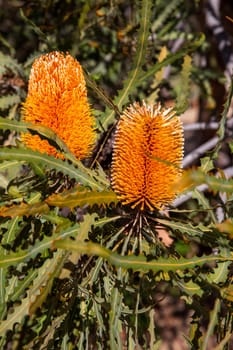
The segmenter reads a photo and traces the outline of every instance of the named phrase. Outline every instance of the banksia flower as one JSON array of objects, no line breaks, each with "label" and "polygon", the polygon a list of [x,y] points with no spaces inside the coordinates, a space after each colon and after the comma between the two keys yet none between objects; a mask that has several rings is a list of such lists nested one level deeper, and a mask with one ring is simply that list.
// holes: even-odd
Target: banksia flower
[{"label": "banksia flower", "polygon": [[140,211],[146,209],[153,210],[154,208],[161,209],[166,205],[172,202],[176,195],[174,185],[178,180],[182,174],[181,165],[183,154],[183,128],[180,120],[170,108],[168,109],[163,108],[158,104],[154,106],[147,106],[144,102],[142,106],[137,103],[135,103],[126,109],[120,119],[116,133],[115,140],[111,173],[112,181],[112,187],[124,205],[129,204],[132,208],[139,207]]},{"label": "banksia flower", "polygon": [[[70,150],[79,160],[89,155],[94,143],[95,138],[94,127],[94,120],[91,114],[90,107],[88,103],[86,86],[82,68],[78,61],[68,54],[64,54],[59,52],[51,52],[36,59],[32,67],[29,80],[28,94],[22,110],[24,121],[49,127],[64,141]],[[22,140],[29,148],[58,157],[62,156],[45,140],[41,140],[39,136],[28,134],[22,134]]]}]

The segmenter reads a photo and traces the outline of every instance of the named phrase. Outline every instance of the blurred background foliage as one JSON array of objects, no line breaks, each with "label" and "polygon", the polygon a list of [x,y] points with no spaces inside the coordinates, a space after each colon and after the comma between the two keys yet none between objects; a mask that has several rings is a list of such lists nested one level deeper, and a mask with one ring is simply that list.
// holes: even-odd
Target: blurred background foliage
[{"label": "blurred background foliage", "polygon": [[[230,2],[222,1],[214,9],[212,1],[159,0],[129,1],[54,0],[42,1],[0,0],[0,99],[1,119],[0,186],[1,206],[7,211],[1,210],[0,291],[1,306],[0,349],[217,349],[232,349],[233,288],[232,283],[232,243],[233,229],[232,180],[225,179],[232,176],[232,75],[233,7]],[[186,184],[195,184],[193,190],[175,202],[169,214],[147,213],[143,219],[143,239],[140,235],[142,228],[135,217],[136,213],[122,207],[109,189],[109,173],[115,124],[123,108],[133,101],[144,99],[152,104],[159,100],[166,106],[175,106],[185,125],[185,168],[199,166],[198,170],[187,173]],[[67,51],[79,60],[86,72],[88,94],[97,122],[98,140],[91,159],[85,160],[83,168],[66,153],[67,161],[52,161],[44,156],[35,162],[35,154],[22,148],[18,134],[25,126],[20,121],[21,102],[26,99],[28,78],[33,61],[37,56],[54,50]],[[155,264],[145,272],[132,263],[131,269],[125,269],[128,255],[142,253]],[[110,250],[103,260],[104,252],[101,248],[92,257],[87,252],[93,248],[81,243],[87,242],[106,246]],[[211,8],[221,35],[216,34],[214,24],[207,18]],[[162,270],[159,258],[167,259],[171,269]],[[87,180],[81,190],[73,185],[81,178]],[[96,189],[103,192],[102,198],[89,199]],[[65,239],[59,249],[53,250],[56,238]],[[68,240],[71,236],[74,251],[69,256]],[[70,197],[80,201],[80,206],[69,205]],[[174,258],[185,264],[177,270],[174,266]],[[210,260],[216,255],[224,257],[223,263]],[[111,250],[118,253],[119,268]],[[53,141],[53,135],[45,132],[45,136]],[[203,265],[202,255],[208,263]]]}]

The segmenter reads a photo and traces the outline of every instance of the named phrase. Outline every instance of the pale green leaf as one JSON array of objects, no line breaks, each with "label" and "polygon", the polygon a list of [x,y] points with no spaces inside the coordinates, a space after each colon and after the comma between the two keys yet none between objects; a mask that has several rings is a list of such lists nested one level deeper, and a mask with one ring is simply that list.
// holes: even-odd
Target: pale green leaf
[{"label": "pale green leaf", "polygon": [[172,229],[173,230],[177,230],[180,232],[189,236],[198,237],[202,237],[206,232],[210,232],[211,230],[210,228],[205,226],[201,223],[199,225],[193,226],[192,224],[173,221],[171,220],[161,219],[157,218],[156,221],[161,224]]},{"label": "pale green leaf", "polygon": [[205,173],[207,173],[212,170],[214,169],[214,167],[213,160],[209,157],[204,157],[200,159],[201,163],[201,167],[200,165],[201,170]]},{"label": "pale green leaf", "polygon": [[0,99],[0,108],[1,110],[8,109],[6,108],[13,106],[11,105],[19,104],[21,101],[21,99],[19,95],[13,94],[15,95],[9,95],[1,96]]},{"label": "pale green leaf", "polygon": [[60,207],[60,208],[65,207],[73,208],[79,206],[81,207],[85,205],[93,206],[94,204],[103,205],[108,205],[111,203],[117,203],[118,201],[115,193],[111,190],[107,191],[88,191],[78,186],[70,190],[66,191],[59,194],[54,194],[50,196],[45,200],[48,205]]},{"label": "pale green leaf", "polygon": [[[77,167],[73,165],[68,163],[68,161],[64,161],[42,153],[33,151],[29,149],[13,148],[0,148],[0,160],[12,160],[25,161],[31,164],[38,164],[44,167],[51,169],[55,169],[62,172],[64,174],[68,175],[84,185],[91,187],[91,188],[101,190],[110,184],[105,179],[97,177],[94,171],[87,169],[79,162],[76,163]],[[98,178],[98,181],[95,179]]]},{"label": "pale green leaf", "polygon": [[58,240],[54,242],[54,246],[61,249],[65,249],[71,251],[75,251],[84,254],[92,255],[96,255],[108,260],[109,263],[114,265],[119,268],[132,269],[136,271],[147,271],[151,270],[155,272],[160,271],[168,272],[169,271],[177,271],[192,268],[196,266],[201,266],[206,263],[217,262],[233,261],[233,257],[227,257],[215,255],[211,255],[199,257],[185,258],[181,258],[177,259],[173,258],[160,258],[156,260],[152,260],[148,261],[145,256],[137,256],[133,255],[125,256],[117,254],[106,248],[98,244],[90,242],[81,242],[83,241],[74,242],[68,239]]},{"label": "pale green leaf", "polygon": [[22,76],[23,72],[21,65],[18,63],[16,59],[11,57],[12,56],[7,55],[0,51],[0,75],[3,75],[7,70],[7,68],[11,70],[16,75],[18,75],[20,73]]}]

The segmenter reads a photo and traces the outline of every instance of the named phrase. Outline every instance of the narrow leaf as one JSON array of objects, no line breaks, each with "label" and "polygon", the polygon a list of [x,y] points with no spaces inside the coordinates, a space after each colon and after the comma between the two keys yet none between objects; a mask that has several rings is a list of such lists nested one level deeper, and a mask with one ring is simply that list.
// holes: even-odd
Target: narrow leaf
[{"label": "narrow leaf", "polygon": [[63,192],[59,194],[54,194],[47,198],[46,201],[48,205],[60,207],[60,208],[65,207],[73,208],[77,206],[81,207],[85,205],[93,206],[94,204],[103,205],[105,204],[108,205],[113,202],[116,203],[118,202],[116,195],[113,191],[89,191],[81,189],[80,186],[76,186],[76,187],[70,190]]},{"label": "narrow leaf", "polygon": [[207,256],[188,258],[190,259],[182,258],[178,259],[172,258],[160,258],[156,260],[152,260],[148,261],[145,256],[137,256],[133,255],[127,256],[123,256],[113,252],[110,250],[98,244],[90,242],[74,242],[68,239],[58,240],[54,242],[54,246],[58,248],[72,251],[76,251],[83,254],[96,255],[106,259],[109,263],[121,268],[132,269],[138,271],[147,271],[151,270],[155,272],[162,271],[166,272],[171,271],[176,271],[183,270],[197,266],[201,266],[204,264],[219,261],[217,262],[226,261],[233,261],[233,257],[227,257],[211,255]]},{"label": "narrow leaf", "polygon": [[17,252],[13,252],[6,255],[2,252],[0,250],[0,267],[4,267],[17,265],[21,262],[25,262],[32,258],[36,257],[37,255],[38,254],[43,252],[48,249],[54,249],[54,245],[53,244],[55,239],[62,239],[68,237],[75,237],[77,236],[79,232],[80,226],[79,224],[75,224],[75,225],[58,233],[57,232],[52,236],[51,237],[45,236],[42,240],[38,242],[33,246],[27,250],[20,250]]},{"label": "narrow leaf", "polygon": [[188,99],[190,92],[190,77],[192,66],[192,59],[189,55],[185,55],[184,58],[182,69],[180,73],[178,84],[175,85],[174,88],[176,92],[176,102],[175,109],[178,115],[179,115],[185,111],[188,107]]},{"label": "narrow leaf", "polygon": [[[213,282],[217,284],[222,283],[220,282],[224,283],[227,281],[227,277],[229,272],[229,265],[232,263],[229,261],[225,261],[213,269],[213,273],[209,274],[207,278],[209,279],[211,283]],[[230,258],[230,253],[229,249],[225,248],[221,248],[223,249],[220,249],[220,254],[225,256],[229,256]]]},{"label": "narrow leaf", "polygon": [[176,184],[176,188],[178,188],[180,192],[181,191],[182,191],[194,188],[199,185],[204,184],[208,185],[209,188],[214,191],[233,193],[233,179],[217,178],[216,176],[212,175],[208,175],[203,172],[204,171],[198,170],[188,170],[184,172],[182,177],[178,184]]},{"label": "narrow leaf", "polygon": [[11,130],[12,130],[16,131],[20,133],[22,132],[27,133],[25,132],[30,132],[33,134],[39,135],[41,139],[46,139],[52,146],[56,148],[60,151],[64,153],[70,154],[70,152],[66,145],[51,128],[41,125],[37,125],[30,123],[21,121],[19,122],[15,120],[11,120],[4,118],[0,117],[0,129]]},{"label": "narrow leaf", "polygon": [[[49,291],[48,286],[50,287],[54,277],[58,274],[62,266],[64,254],[61,250],[55,253],[53,258],[46,260],[44,264],[37,271],[37,277],[33,281],[31,288],[27,292],[26,298],[22,299],[20,305],[15,307],[13,313],[9,313],[7,319],[1,322],[0,327],[0,332],[1,334],[7,330],[12,329],[15,323],[21,322],[23,318],[27,315],[32,314],[35,310],[35,303],[37,302],[36,306],[39,307]],[[38,298],[40,298],[40,303],[38,303]],[[43,296],[43,299],[40,297]]]},{"label": "narrow leaf", "polygon": [[176,10],[179,5],[181,1],[182,0],[172,0],[168,3],[166,3],[159,16],[157,17],[152,26],[152,31],[157,33],[158,30],[160,26],[164,25],[164,22],[169,21],[172,13]]},{"label": "narrow leaf", "polygon": [[[30,164],[38,164],[45,168],[45,166],[50,169],[54,169],[60,171],[64,174],[71,176],[69,177],[75,179],[83,184],[95,189],[101,190],[105,188],[107,184],[109,184],[106,180],[96,176],[95,172],[85,168],[80,162],[76,162],[77,167],[67,162],[42,153],[33,151],[29,149],[13,148],[4,148],[0,148],[0,160],[13,160],[26,161]],[[97,182],[96,178],[99,180]]]},{"label": "narrow leaf", "polygon": [[202,237],[205,233],[206,232],[211,231],[211,229],[201,224],[194,226],[191,224],[179,222],[174,221],[170,220],[156,218],[156,221],[161,224],[172,229],[172,230],[176,230],[187,235],[199,237]]},{"label": "narrow leaf", "polygon": [[[104,219],[97,220],[97,213],[92,214],[88,214],[84,216],[84,221],[80,224],[77,223],[72,226],[73,227],[65,228],[62,226],[60,231],[56,230],[52,236],[45,236],[41,241],[37,242],[31,247],[27,250],[20,250],[17,252],[12,252],[5,255],[5,250],[0,250],[0,268],[2,267],[13,266],[18,264],[21,262],[25,262],[32,258],[36,257],[38,254],[43,252],[48,249],[55,249],[54,242],[57,240],[63,239],[67,237],[71,237],[76,238],[79,242],[82,238],[83,240],[87,238],[86,236],[89,231],[87,231],[91,225],[98,227],[104,225]],[[115,220],[119,217],[111,219]]]},{"label": "narrow leaf", "polygon": [[14,205],[10,207],[0,207],[0,216],[5,217],[17,218],[19,216],[24,216],[28,217],[32,215],[43,213],[47,213],[49,211],[49,207],[46,203],[42,202],[38,202],[40,203],[30,204],[21,203],[20,205]]}]

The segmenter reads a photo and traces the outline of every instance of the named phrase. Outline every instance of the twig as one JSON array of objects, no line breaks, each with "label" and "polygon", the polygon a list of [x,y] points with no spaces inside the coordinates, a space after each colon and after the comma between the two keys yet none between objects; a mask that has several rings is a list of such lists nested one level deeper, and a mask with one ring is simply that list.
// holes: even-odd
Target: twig
[{"label": "twig", "polygon": [[202,155],[213,148],[214,147],[215,147],[219,140],[219,138],[218,136],[214,136],[214,137],[197,148],[192,152],[185,156],[183,160],[183,168],[185,168],[190,165]]},{"label": "twig", "polygon": [[[189,124],[184,125],[184,131],[188,131],[203,130],[217,130],[219,127],[219,123],[217,122],[213,122],[207,123],[201,122],[197,123],[199,122],[195,123]],[[227,121],[226,126],[228,128],[232,128],[233,126],[233,118],[232,118]]]},{"label": "twig", "polygon": [[184,131],[188,131],[205,130],[217,130],[219,126],[219,123],[215,122],[208,123],[200,122],[201,123],[196,123],[188,124],[184,125]]},{"label": "twig", "polygon": [[[214,136],[214,137],[206,142],[184,157],[183,162],[183,168],[185,168],[192,164],[192,163],[202,155],[208,151],[215,147],[219,140],[219,136]],[[204,123],[196,123],[189,125],[184,126],[184,131],[192,130],[216,129],[216,131],[219,127],[219,123],[215,122],[212,122],[208,124]],[[226,126],[229,131],[229,133],[233,126],[233,118],[232,118],[227,121]]]}]

